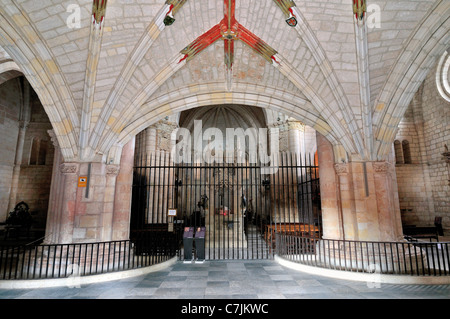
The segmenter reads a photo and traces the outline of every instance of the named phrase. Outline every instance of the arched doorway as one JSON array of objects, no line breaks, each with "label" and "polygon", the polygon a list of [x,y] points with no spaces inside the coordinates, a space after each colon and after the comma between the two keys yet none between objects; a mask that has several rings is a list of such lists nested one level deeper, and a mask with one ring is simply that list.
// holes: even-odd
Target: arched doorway
[{"label": "arched doorway", "polygon": [[[136,144],[130,233],[133,240],[138,241],[158,233],[172,233],[173,240],[179,240],[184,229],[191,227],[205,229],[205,259],[263,259],[272,258],[272,251],[276,244],[276,233],[283,232],[300,234],[314,246],[314,242],[320,238],[321,230],[320,197],[317,162],[314,154],[309,155],[299,153],[306,149],[304,143],[298,143],[298,126],[290,125],[287,117],[267,116],[261,108],[238,105],[221,105],[201,107],[185,111],[174,117],[166,119],[137,135]],[[167,212],[176,210],[176,217],[172,219]],[[166,140],[171,135],[171,142]]]},{"label": "arched doorway", "polygon": [[[0,202],[0,220],[3,224],[4,230],[1,239],[10,243],[21,243],[42,240],[45,232],[53,165],[54,149],[48,131],[53,129],[48,117],[37,95],[25,77],[16,73],[13,77],[3,76],[8,79],[0,85],[0,93],[2,97],[0,104],[3,111],[0,120],[0,133],[2,137],[2,152],[0,170],[3,178],[0,182],[1,195]],[[26,221],[15,218],[20,207],[26,207]]]}]

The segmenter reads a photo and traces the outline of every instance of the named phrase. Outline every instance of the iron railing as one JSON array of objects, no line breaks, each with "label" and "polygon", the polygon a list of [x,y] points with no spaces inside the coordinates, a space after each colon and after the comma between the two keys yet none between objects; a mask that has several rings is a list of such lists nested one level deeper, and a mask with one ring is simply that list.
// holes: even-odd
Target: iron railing
[{"label": "iron railing", "polygon": [[66,278],[72,276],[84,276],[128,270],[151,266],[168,260],[177,255],[179,247],[177,241],[168,241],[156,233],[138,242],[129,240],[91,243],[61,244],[37,244],[14,246],[0,245],[0,280]]},{"label": "iron railing", "polygon": [[450,276],[450,243],[444,242],[375,242],[335,240],[315,238],[289,234],[276,233],[276,241],[275,254],[284,259],[305,265],[343,271],[388,274],[418,276]]}]

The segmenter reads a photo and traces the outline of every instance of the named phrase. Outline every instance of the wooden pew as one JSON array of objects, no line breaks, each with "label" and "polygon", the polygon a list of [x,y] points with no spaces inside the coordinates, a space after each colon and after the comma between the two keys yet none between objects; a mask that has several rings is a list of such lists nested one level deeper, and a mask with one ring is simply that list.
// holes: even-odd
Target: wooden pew
[{"label": "wooden pew", "polygon": [[296,235],[304,236],[317,237],[319,231],[319,227],[314,225],[309,224],[297,223],[276,223],[278,224],[266,225],[265,238],[266,242],[270,243],[275,241],[275,233],[280,233]]}]

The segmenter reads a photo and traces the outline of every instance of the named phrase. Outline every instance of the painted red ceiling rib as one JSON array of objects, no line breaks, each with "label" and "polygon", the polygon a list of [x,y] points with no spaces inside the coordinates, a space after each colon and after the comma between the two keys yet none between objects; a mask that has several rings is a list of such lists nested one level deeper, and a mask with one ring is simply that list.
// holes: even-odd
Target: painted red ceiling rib
[{"label": "painted red ceiling rib", "polygon": [[93,22],[94,26],[96,24],[101,26],[102,22],[103,22],[106,9],[107,0],[95,0],[93,1],[92,14]]},{"label": "painted red ceiling rib", "polygon": [[262,40],[239,23],[237,21],[235,17],[235,0],[224,0],[224,17],[220,22],[205,33],[196,39],[184,49],[180,52],[185,55],[179,62],[186,60],[188,61],[219,39],[224,39],[224,55],[225,64],[228,70],[231,70],[234,60],[234,40],[241,40],[271,63],[274,61],[278,63],[274,57],[277,52]]},{"label": "painted red ceiling rib", "polygon": [[274,1],[279,7],[287,17],[286,22],[289,26],[294,27],[297,25],[297,18],[294,13],[292,7],[296,6],[293,0],[274,0]]}]

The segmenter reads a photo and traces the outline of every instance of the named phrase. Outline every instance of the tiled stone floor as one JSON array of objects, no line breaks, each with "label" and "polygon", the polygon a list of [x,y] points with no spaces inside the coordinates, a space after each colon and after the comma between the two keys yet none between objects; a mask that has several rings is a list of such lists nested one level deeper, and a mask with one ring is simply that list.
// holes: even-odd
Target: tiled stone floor
[{"label": "tiled stone floor", "polygon": [[273,260],[220,260],[218,261],[207,261],[202,264],[198,264],[178,262],[166,269],[136,277],[102,283],[83,285],[76,287],[67,287],[32,289],[0,289],[0,299],[7,299],[183,299],[337,299],[450,299],[450,285],[410,285],[376,284],[333,279],[304,273],[284,267]]}]

